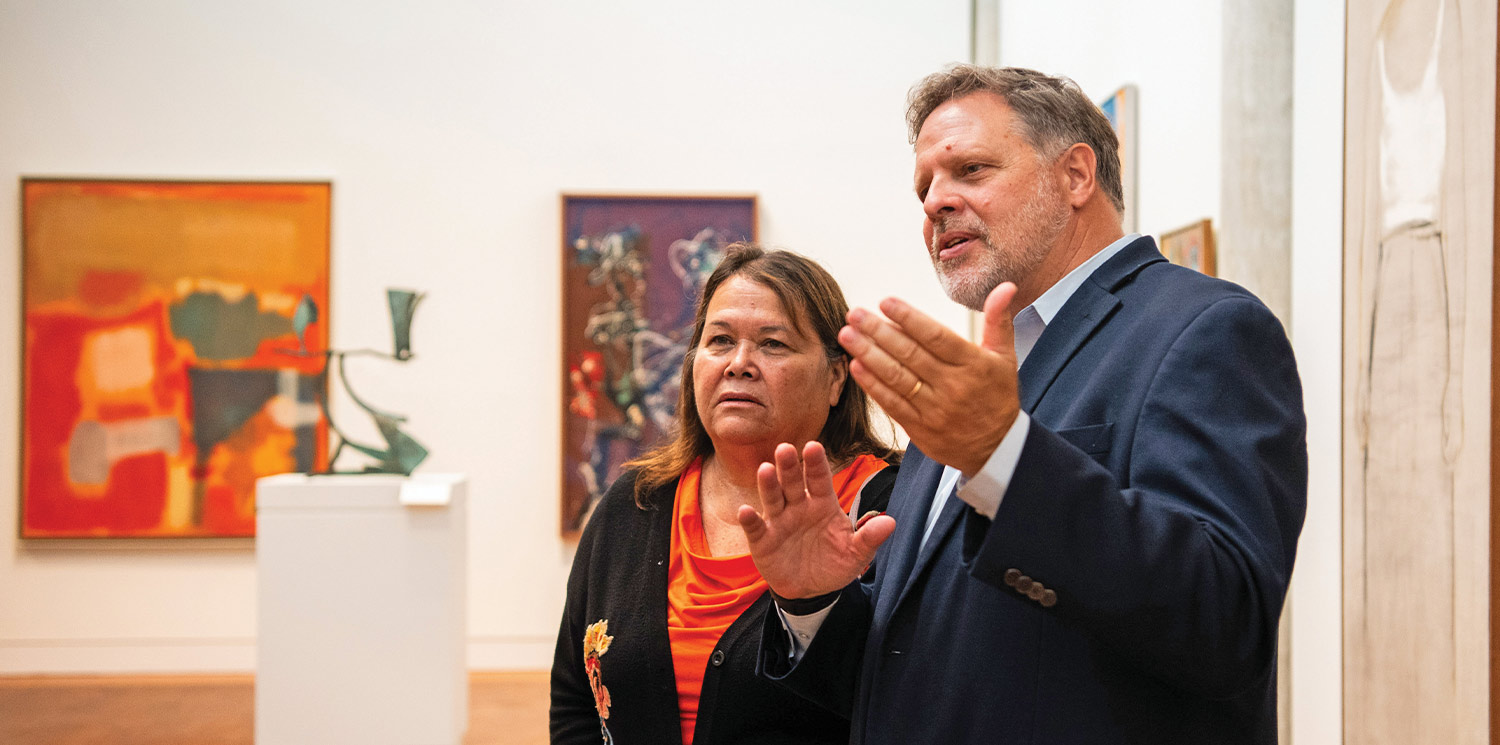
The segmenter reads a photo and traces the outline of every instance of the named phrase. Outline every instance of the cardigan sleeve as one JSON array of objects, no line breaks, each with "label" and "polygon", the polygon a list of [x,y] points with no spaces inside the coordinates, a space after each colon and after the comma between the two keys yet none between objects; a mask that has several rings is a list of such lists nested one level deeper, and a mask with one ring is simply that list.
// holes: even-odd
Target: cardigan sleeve
[{"label": "cardigan sleeve", "polygon": [[801,658],[795,662],[790,659],[791,641],[775,610],[770,608],[765,615],[757,661],[757,674],[779,683],[805,698],[847,719],[851,717],[855,694],[860,674],[863,653],[870,626],[872,606],[869,595],[870,586],[859,579],[844,588]]},{"label": "cardigan sleeve", "polygon": [[[594,745],[601,740],[601,723],[586,670],[583,642],[589,621],[585,616],[588,605],[593,555],[603,533],[602,519],[591,519],[582,534],[574,558],[567,585],[566,599],[558,633],[551,673],[550,740],[553,745]],[[621,478],[610,490],[633,487],[633,479]],[[602,499],[594,517],[598,518],[603,506]]]}]

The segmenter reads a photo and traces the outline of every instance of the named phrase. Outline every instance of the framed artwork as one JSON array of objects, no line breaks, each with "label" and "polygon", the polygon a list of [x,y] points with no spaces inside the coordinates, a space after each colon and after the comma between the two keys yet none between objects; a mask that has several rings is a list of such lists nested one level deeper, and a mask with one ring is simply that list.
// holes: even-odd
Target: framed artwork
[{"label": "framed artwork", "polygon": [[1124,85],[1099,104],[1118,136],[1124,204],[1122,227],[1128,233],[1137,231],[1137,211],[1138,127],[1137,123],[1138,89],[1133,85]]},{"label": "framed artwork", "polygon": [[[247,537],[255,527],[254,483],[259,476],[309,469],[326,458],[327,427],[318,407],[320,357],[298,356],[292,317],[304,295],[329,308],[330,183],[134,181],[26,178],[22,180],[23,386],[20,536],[27,539],[68,538]],[[305,330],[310,348],[327,349],[327,315]]]},{"label": "framed artwork", "polygon": [[698,294],[730,242],[756,239],[756,200],[754,196],[613,196],[564,194],[562,198],[563,356],[561,535],[577,536],[597,501],[619,475],[623,463],[645,452],[673,427],[680,388],[680,366],[690,341]]},{"label": "framed artwork", "polygon": [[1212,277],[1216,272],[1214,234],[1211,219],[1204,219],[1189,225],[1163,234],[1160,238],[1160,247],[1163,255],[1173,263],[1191,268]]}]

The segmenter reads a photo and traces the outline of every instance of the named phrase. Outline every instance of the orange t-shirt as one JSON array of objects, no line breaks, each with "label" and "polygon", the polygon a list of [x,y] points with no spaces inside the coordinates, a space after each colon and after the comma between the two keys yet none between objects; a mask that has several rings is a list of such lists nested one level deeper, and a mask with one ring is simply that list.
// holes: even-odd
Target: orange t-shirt
[{"label": "orange t-shirt", "polygon": [[[758,572],[750,555],[712,556],[708,548],[700,510],[699,488],[702,460],[693,462],[679,480],[675,498],[669,554],[668,597],[668,629],[677,689],[684,745],[692,745],[701,691],[709,658],[724,632],[768,587]],[[841,505],[847,512],[866,481],[888,464],[872,455],[862,455],[834,476],[834,486]]]}]

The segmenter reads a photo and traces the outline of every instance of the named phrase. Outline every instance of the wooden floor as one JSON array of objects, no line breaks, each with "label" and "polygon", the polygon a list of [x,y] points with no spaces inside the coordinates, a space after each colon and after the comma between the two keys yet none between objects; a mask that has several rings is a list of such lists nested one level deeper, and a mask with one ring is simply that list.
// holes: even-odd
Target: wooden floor
[{"label": "wooden floor", "polygon": [[[0,745],[253,745],[254,683],[251,676],[200,676],[50,677],[0,677]],[[470,723],[464,744],[546,745],[547,741],[548,674],[538,673],[474,673],[470,679]]]}]

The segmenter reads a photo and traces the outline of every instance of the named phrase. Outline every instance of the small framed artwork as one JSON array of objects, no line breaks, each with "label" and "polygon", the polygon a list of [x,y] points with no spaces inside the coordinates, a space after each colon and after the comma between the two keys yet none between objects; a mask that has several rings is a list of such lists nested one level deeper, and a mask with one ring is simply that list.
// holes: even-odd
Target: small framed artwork
[{"label": "small framed artwork", "polygon": [[[317,405],[322,358],[298,356],[292,317],[303,296],[328,309],[331,185],[325,182],[197,182],[24,178],[22,184],[23,405],[19,536],[24,539],[249,537],[255,532],[254,483],[259,476],[309,469],[326,458],[326,424]],[[327,349],[327,315],[305,330],[310,348]]]},{"label": "small framed artwork", "polygon": [[1128,233],[1137,231],[1137,194],[1139,150],[1138,139],[1138,90],[1136,86],[1127,84],[1118,89],[1103,101],[1099,105],[1115,130],[1119,143],[1118,151],[1121,164],[1121,174],[1124,208],[1122,227]]},{"label": "small framed artwork", "polygon": [[1204,219],[1186,226],[1163,234],[1160,238],[1160,247],[1163,255],[1173,263],[1193,269],[1210,276],[1214,276],[1216,271],[1214,233],[1211,219]]},{"label": "small framed artwork", "polygon": [[562,416],[561,533],[565,537],[577,536],[599,498],[621,472],[621,464],[645,452],[673,429],[680,390],[680,369],[691,335],[697,301],[702,287],[730,242],[756,239],[757,206],[755,196],[643,196],[563,194],[562,199]]}]

